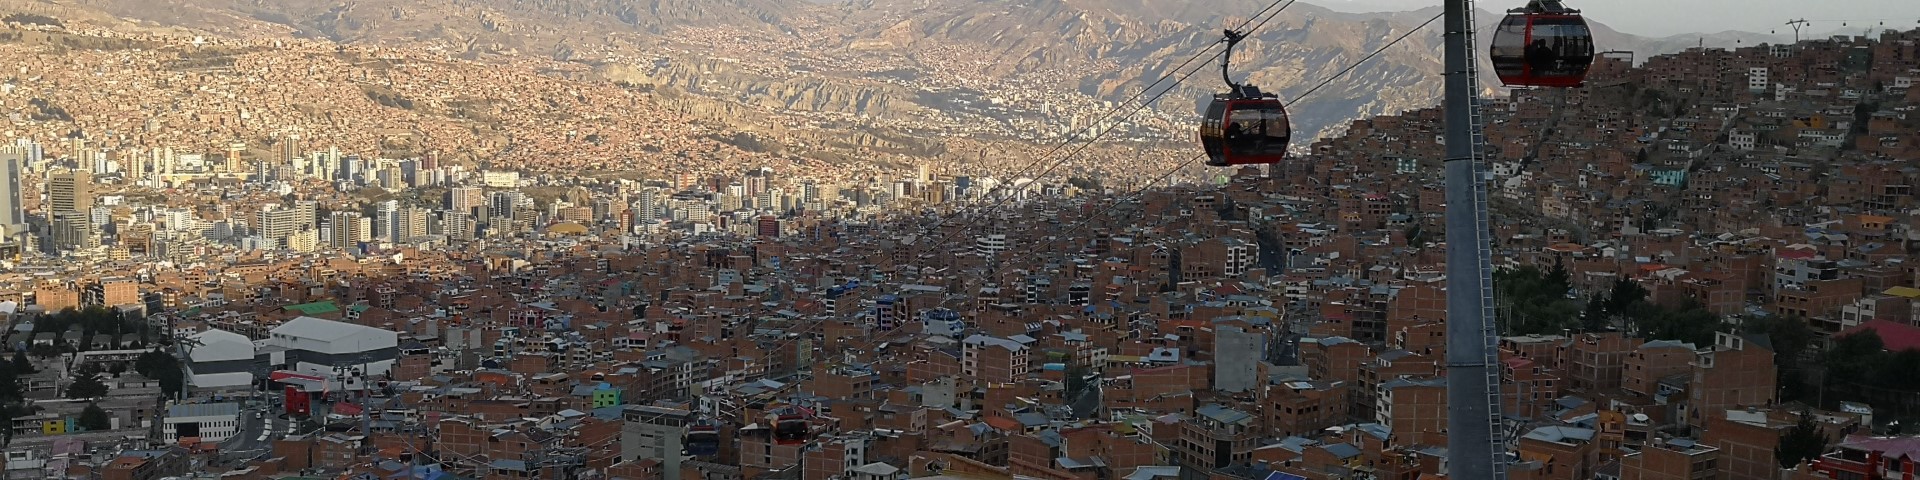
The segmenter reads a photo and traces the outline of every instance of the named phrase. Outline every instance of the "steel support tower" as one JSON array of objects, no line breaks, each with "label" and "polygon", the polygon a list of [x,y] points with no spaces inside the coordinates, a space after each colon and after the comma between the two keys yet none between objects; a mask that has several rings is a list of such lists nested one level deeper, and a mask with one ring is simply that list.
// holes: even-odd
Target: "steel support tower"
[{"label": "steel support tower", "polygon": [[1479,112],[1472,0],[1444,0],[1445,129],[1447,285],[1446,363],[1448,388],[1448,478],[1464,480],[1505,480],[1507,452],[1503,446],[1499,363],[1495,325],[1487,196],[1488,171],[1482,159],[1483,126]]}]

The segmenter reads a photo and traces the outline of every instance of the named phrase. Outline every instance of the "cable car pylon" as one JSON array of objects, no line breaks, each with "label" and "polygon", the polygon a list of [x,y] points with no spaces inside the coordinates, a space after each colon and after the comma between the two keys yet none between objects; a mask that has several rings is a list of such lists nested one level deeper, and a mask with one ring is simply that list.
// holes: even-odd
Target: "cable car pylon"
[{"label": "cable car pylon", "polygon": [[1483,137],[1479,113],[1477,75],[1473,36],[1472,0],[1446,0],[1443,13],[1445,33],[1445,169],[1447,290],[1446,357],[1448,405],[1448,478],[1505,480],[1507,457],[1502,436],[1498,360],[1497,339],[1493,311],[1493,292],[1485,168],[1480,147]]}]

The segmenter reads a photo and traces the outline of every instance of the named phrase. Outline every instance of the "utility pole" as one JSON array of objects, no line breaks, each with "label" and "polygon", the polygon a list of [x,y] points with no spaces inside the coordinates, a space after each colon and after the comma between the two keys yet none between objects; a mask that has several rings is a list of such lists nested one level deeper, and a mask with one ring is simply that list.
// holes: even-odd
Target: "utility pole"
[{"label": "utility pole", "polygon": [[1499,432],[1501,424],[1497,350],[1492,310],[1492,290],[1486,183],[1480,149],[1481,133],[1473,35],[1472,0],[1446,0],[1444,7],[1445,47],[1445,111],[1447,288],[1446,360],[1448,391],[1448,478],[1505,480],[1506,453]]},{"label": "utility pole", "polygon": [[1790,20],[1784,24],[1793,29],[1795,33],[1796,43],[1798,43],[1801,39],[1800,33],[1803,26],[1811,25],[1809,24],[1811,23],[1803,18],[1802,19]]}]

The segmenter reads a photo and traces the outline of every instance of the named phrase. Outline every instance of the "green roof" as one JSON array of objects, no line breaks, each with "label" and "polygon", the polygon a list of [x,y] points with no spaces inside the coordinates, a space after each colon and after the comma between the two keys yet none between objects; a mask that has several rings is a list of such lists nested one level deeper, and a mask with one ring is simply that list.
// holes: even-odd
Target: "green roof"
[{"label": "green roof", "polygon": [[339,312],[340,310],[334,302],[330,301],[324,301],[301,304],[290,305],[283,307],[284,309],[296,311],[302,314],[311,316]]}]

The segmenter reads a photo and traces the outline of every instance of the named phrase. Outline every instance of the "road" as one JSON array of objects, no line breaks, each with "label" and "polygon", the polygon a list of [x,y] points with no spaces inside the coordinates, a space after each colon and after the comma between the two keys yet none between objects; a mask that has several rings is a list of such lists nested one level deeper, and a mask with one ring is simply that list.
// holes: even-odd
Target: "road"
[{"label": "road", "polygon": [[[226,461],[242,460],[270,452],[273,440],[284,437],[295,424],[290,420],[281,418],[270,411],[266,411],[269,407],[265,405],[245,406],[241,412],[239,421],[240,425],[234,437],[221,442],[221,460]],[[256,414],[264,410],[267,414],[257,419]]]}]

